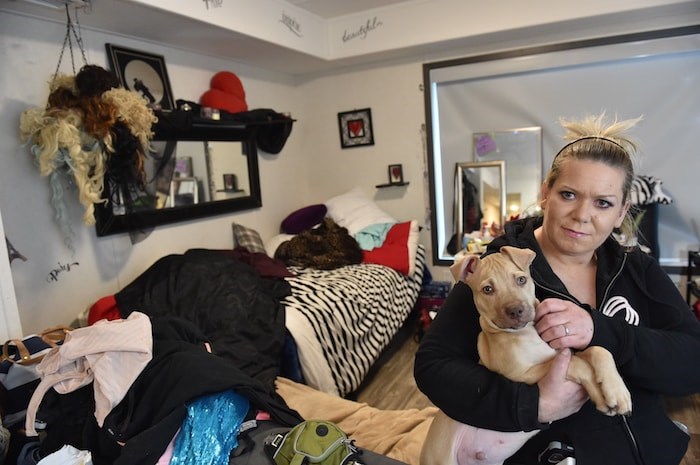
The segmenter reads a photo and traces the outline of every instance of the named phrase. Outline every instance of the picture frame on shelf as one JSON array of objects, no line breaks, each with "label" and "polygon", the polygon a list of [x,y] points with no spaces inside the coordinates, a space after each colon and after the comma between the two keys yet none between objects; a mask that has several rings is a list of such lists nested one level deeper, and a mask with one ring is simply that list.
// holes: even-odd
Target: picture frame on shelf
[{"label": "picture frame on shelf", "polygon": [[106,43],[106,48],[109,64],[122,86],[128,90],[140,93],[149,102],[149,106],[155,109],[171,110],[175,108],[174,101],[165,63],[163,56]]},{"label": "picture frame on shelf", "polygon": [[340,135],[341,148],[349,148],[374,145],[374,136],[370,108],[342,112],[338,113],[338,119]]},{"label": "picture frame on shelf", "polygon": [[388,174],[389,184],[393,185],[402,184],[404,183],[402,164],[393,164],[388,166]]}]

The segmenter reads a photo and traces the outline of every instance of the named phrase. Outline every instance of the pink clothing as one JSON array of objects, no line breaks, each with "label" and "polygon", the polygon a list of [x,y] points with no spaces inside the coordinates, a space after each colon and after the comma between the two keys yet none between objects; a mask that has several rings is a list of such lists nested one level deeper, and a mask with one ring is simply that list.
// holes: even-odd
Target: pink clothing
[{"label": "pink clothing", "polygon": [[115,406],[122,400],[135,380],[152,358],[152,331],[149,316],[139,312],[132,312],[128,319],[114,320],[101,320],[91,326],[74,330],[67,334],[65,341],[62,345],[51,350],[36,367],[42,378],[31,399],[27,410],[25,427],[27,436],[37,436],[34,425],[37,410],[45,393],[52,387],[61,394],[71,392],[93,382],[95,405],[95,415],[98,425],[102,426],[104,419]]}]

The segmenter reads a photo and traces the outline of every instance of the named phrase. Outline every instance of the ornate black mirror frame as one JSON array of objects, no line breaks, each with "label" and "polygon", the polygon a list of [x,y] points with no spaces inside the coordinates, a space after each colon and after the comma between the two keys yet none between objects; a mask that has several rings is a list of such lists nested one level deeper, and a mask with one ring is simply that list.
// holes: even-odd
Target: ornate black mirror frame
[{"label": "ornate black mirror frame", "polygon": [[[249,195],[230,199],[135,212],[122,215],[114,215],[111,204],[97,204],[95,212],[97,236],[105,236],[114,234],[148,229],[157,226],[211,216],[257,208],[262,206],[258,161],[257,146],[254,127],[246,126],[239,123],[213,122],[196,123],[185,129],[177,128],[163,124],[157,124],[154,128],[154,141],[200,141],[204,142],[223,141],[242,142],[242,152],[246,154],[249,180]],[[110,198],[109,186],[105,185],[104,198]]]}]

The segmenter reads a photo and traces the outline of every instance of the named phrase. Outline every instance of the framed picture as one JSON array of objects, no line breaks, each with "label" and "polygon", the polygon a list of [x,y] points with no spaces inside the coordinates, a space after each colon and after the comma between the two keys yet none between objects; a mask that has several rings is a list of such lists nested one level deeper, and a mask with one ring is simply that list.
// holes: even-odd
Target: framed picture
[{"label": "framed picture", "polygon": [[347,148],[371,145],[374,145],[374,138],[371,117],[371,110],[367,108],[363,109],[338,113],[338,118],[341,144],[341,148]]},{"label": "framed picture", "polygon": [[110,66],[123,86],[128,90],[138,92],[148,100],[151,107],[166,110],[171,110],[175,108],[174,101],[163,56],[156,55],[122,47],[107,43],[106,48]]},{"label": "framed picture", "polygon": [[177,177],[193,177],[192,161],[192,157],[177,157],[175,162],[174,175]]},{"label": "framed picture", "polygon": [[394,164],[388,166],[388,175],[390,184],[402,184],[404,181],[403,177],[402,164]]}]

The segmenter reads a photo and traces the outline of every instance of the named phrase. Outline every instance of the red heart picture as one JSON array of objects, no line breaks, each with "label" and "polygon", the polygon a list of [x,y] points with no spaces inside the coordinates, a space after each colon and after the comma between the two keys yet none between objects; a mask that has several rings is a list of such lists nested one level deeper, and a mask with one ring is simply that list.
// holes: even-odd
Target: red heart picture
[{"label": "red heart picture", "polygon": [[393,167],[392,170],[392,179],[400,179],[401,173],[401,171],[399,167]]},{"label": "red heart picture", "polygon": [[350,137],[360,137],[364,136],[364,122],[360,118],[355,120],[351,120],[347,122],[348,131]]}]

